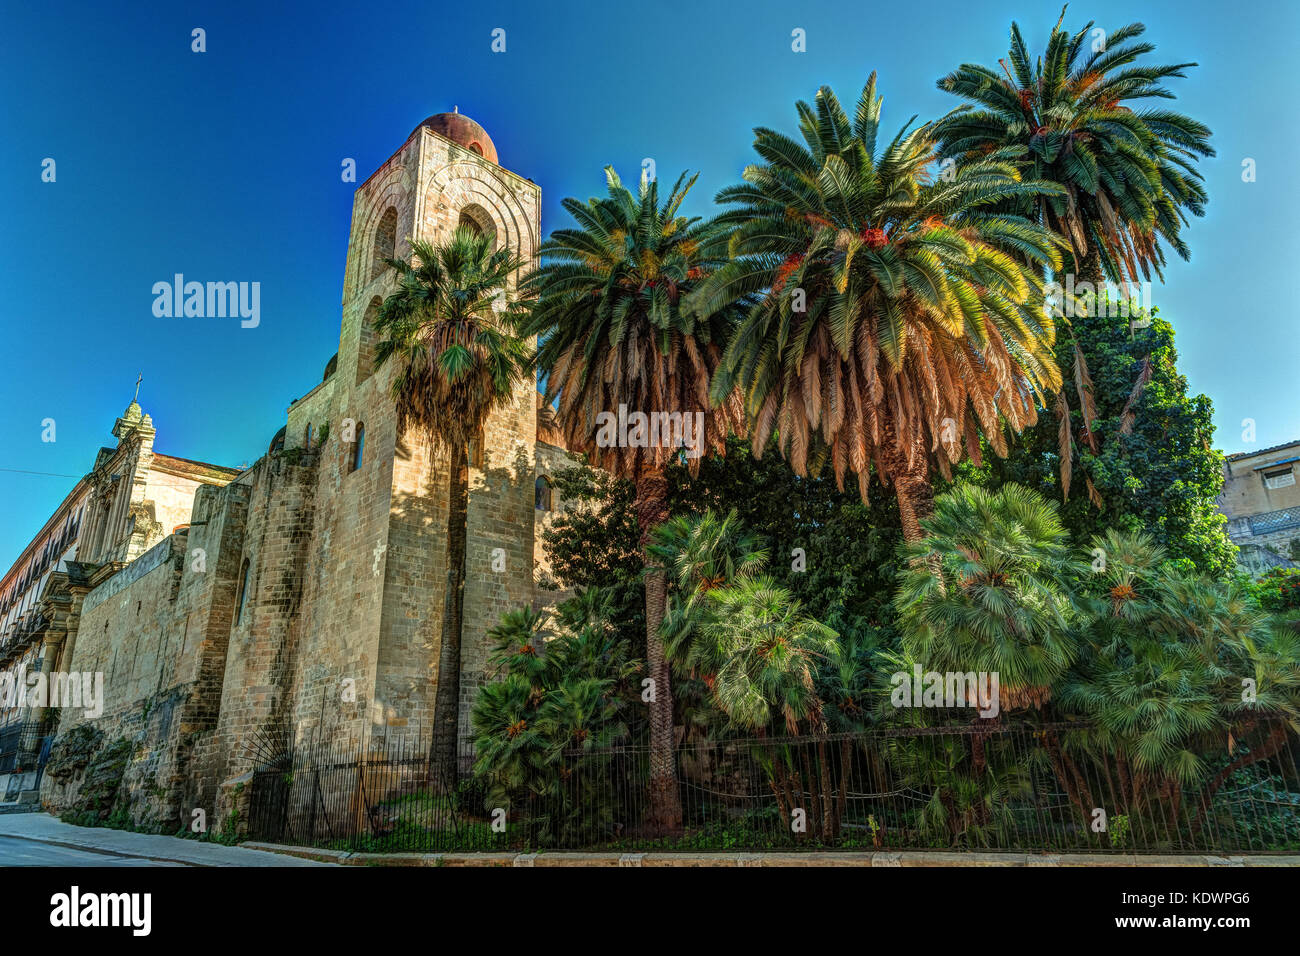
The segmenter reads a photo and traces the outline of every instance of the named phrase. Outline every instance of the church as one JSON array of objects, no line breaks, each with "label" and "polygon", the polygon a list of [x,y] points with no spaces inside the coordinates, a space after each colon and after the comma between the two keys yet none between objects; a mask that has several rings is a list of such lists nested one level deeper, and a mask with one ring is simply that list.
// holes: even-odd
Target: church
[{"label": "church", "polygon": [[[75,709],[25,715],[8,788],[26,792],[55,810],[79,805],[107,753],[128,753],[121,783],[135,824],[165,829],[187,821],[192,807],[224,813],[239,782],[267,752],[309,745],[348,747],[401,734],[428,737],[439,687],[438,662],[446,581],[448,462],[397,433],[389,364],[375,370],[372,319],[395,283],[383,257],[408,257],[412,239],[440,243],[465,224],[535,262],[539,243],[540,186],[502,166],[486,130],[457,112],[432,115],[356,190],[348,243],[338,352],[288,410],[264,457],[242,472],[154,454],[154,422],[134,399],[112,430],[118,446],[104,449],[72,502],[77,524],[44,569],[24,583],[23,612],[5,624],[23,632],[26,657],[0,659],[0,666],[58,674],[103,673],[104,702],[97,718]],[[526,382],[487,422],[471,453],[459,714],[462,747],[468,746],[470,707],[487,668],[486,632],[508,609],[547,603],[541,533],[555,508],[548,476],[572,463],[534,385]]]}]

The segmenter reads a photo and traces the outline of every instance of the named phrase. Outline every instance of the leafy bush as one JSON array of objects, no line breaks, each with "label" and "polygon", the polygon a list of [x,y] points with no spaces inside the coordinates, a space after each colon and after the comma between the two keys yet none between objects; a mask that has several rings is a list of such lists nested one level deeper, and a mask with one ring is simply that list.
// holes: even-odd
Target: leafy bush
[{"label": "leafy bush", "polygon": [[1265,609],[1277,612],[1300,609],[1300,568],[1273,568],[1260,577],[1256,583],[1260,602]]},{"label": "leafy bush", "polygon": [[561,634],[547,635],[542,615],[526,607],[506,614],[489,633],[493,649],[489,662],[503,676],[481,688],[471,715],[476,734],[475,778],[482,790],[485,810],[505,809],[530,840],[542,846],[602,839],[614,833],[614,774],[610,772],[608,748],[632,739],[627,719],[639,687],[634,680],[645,668],[629,655],[626,642],[618,638],[606,618],[609,595],[591,588],[561,606]]}]

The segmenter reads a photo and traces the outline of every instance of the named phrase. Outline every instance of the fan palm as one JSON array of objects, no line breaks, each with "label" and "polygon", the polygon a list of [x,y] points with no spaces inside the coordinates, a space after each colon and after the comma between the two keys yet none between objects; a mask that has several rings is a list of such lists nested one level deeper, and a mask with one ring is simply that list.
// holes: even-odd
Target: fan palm
[{"label": "fan palm", "polygon": [[[521,330],[542,337],[537,362],[546,375],[548,400],[558,399],[558,420],[569,449],[585,453],[593,464],[636,484],[635,507],[643,548],[649,543],[651,529],[668,517],[666,468],[683,453],[671,440],[608,441],[602,423],[624,411],[648,415],[680,414],[685,426],[701,421],[688,462],[695,471],[701,454],[725,452],[726,435],[743,425],[738,400],[725,396],[715,408],[709,401],[708,386],[724,348],[730,317],[724,310],[700,321],[680,310],[681,300],[723,259],[725,247],[714,224],[678,213],[695,180],[682,175],[661,203],[658,184],[644,177],[635,194],[607,167],[608,195],[583,203],[569,197],[563,203],[578,228],[556,230],[542,247],[543,265],[527,280],[538,299]],[[647,559],[646,594],[647,661],[655,688],[650,708],[651,740],[650,827],[673,831],[680,826],[681,814],[673,756],[673,694],[659,631],[665,612],[665,578]]]},{"label": "fan palm", "polygon": [[651,542],[647,549],[667,575],[670,593],[662,629],[667,659],[679,669],[689,655],[689,645],[696,626],[705,610],[709,593],[739,578],[753,577],[767,562],[768,552],[760,548],[757,536],[743,527],[734,508],[724,517],[710,509],[699,515],[676,515],[653,529]]},{"label": "fan palm", "polygon": [[[1296,635],[1276,626],[1239,585],[1181,572],[1163,563],[1164,553],[1147,535],[1111,531],[1093,540],[1094,573],[1086,578],[1085,619],[1079,659],[1062,685],[1061,703],[1095,721],[1087,749],[1095,766],[1094,776],[1111,789],[1107,798],[1128,811],[1157,811],[1171,830],[1178,825],[1183,791],[1206,783],[1199,805],[1204,808],[1231,773],[1275,755],[1300,724],[1300,668]],[[1225,740],[1229,755],[1244,744],[1245,750],[1210,780],[1206,756],[1221,760]],[[1086,778],[1066,773],[1067,792]],[[1092,793],[1076,801],[1081,808],[1095,806]],[[1243,678],[1251,678],[1254,695],[1243,694]]]},{"label": "fan palm", "polygon": [[837,636],[834,631],[804,613],[800,602],[766,576],[736,579],[732,584],[709,592],[709,612],[701,622],[699,639],[692,644],[688,665],[709,676],[714,702],[737,730],[753,733],[784,732],[796,736],[803,729],[826,732],[822,701],[816,692],[815,679],[819,664],[836,656]]},{"label": "fan palm", "polygon": [[611,836],[615,799],[609,749],[628,740],[630,733],[626,720],[635,699],[634,677],[642,671],[642,664],[628,657],[627,647],[602,620],[589,620],[590,612],[600,613],[603,598],[597,588],[561,604],[562,629],[557,633],[547,633],[542,615],[527,607],[506,613],[487,635],[492,649],[489,660],[501,676],[481,689],[471,714],[475,733],[475,772],[486,791],[487,807],[501,807],[524,814],[525,830],[547,844],[584,845]]},{"label": "fan palm", "polygon": [[[831,842],[839,831],[846,791],[845,765],[837,775],[825,735],[828,729],[825,705],[818,692],[818,671],[836,658],[839,649],[837,632],[805,614],[799,601],[768,577],[737,577],[731,584],[708,591],[707,608],[698,625],[698,634],[691,643],[685,666],[703,675],[712,705],[734,730],[763,739],[753,745],[752,754],[767,776],[783,820],[794,821],[796,811],[803,810],[809,828],[803,833]],[[811,741],[779,739],[813,733]]]},{"label": "fan palm", "polygon": [[376,369],[391,360],[397,365],[391,384],[399,437],[412,435],[449,457],[449,500],[447,538],[447,583],[444,601],[433,731],[433,769],[441,787],[454,787],[457,774],[457,735],[466,550],[466,520],[468,501],[468,446],[494,409],[512,399],[518,386],[526,381],[531,351],[528,341],[516,335],[498,313],[519,305],[506,291],[525,262],[508,248],[492,249],[492,240],[462,226],[442,245],[413,240],[411,259],[385,259],[397,276],[397,290],[384,300],[373,325],[378,337],[375,356]]},{"label": "fan palm", "polygon": [[765,162],[745,168],[744,184],[724,189],[717,198],[733,208],[718,218],[731,227],[732,261],[707,279],[688,305],[700,315],[754,300],[728,346],[712,388],[717,401],[740,389],[751,424],[753,451],[760,456],[775,431],[779,448],[800,476],[829,462],[840,488],[851,471],[866,501],[871,467],[895,488],[906,538],[920,539],[919,520],[932,510],[931,456],[944,473],[962,454],[962,443],[977,457],[981,429],[998,454],[1005,454],[1004,424],[1017,431],[1037,420],[1035,396],[1061,384],[1052,353],[1055,326],[1042,310],[1042,269],[1059,266],[1061,240],[1024,216],[988,214],[992,205],[1062,190],[1058,187],[1021,181],[1018,171],[997,153],[931,181],[928,169],[936,158],[932,129],[904,127],[883,149],[876,149],[881,103],[873,73],[863,91],[852,123],[829,87],[818,91],[815,107],[798,103],[803,144],[771,129],[756,129],[755,149]]},{"label": "fan palm", "polygon": [[1075,613],[1068,589],[1069,576],[1075,570],[1055,505],[1022,486],[1007,484],[995,491],[965,484],[937,498],[935,513],[926,523],[927,538],[905,546],[912,563],[902,570],[896,600],[903,647],[909,658],[928,670],[998,674],[1001,708],[1041,707],[1050,697],[1052,683],[1064,673],[1076,654],[1070,626]]},{"label": "fan palm", "polygon": [[1162,82],[1184,76],[1193,63],[1149,65],[1136,62],[1155,49],[1153,44],[1139,40],[1146,28],[1138,22],[1104,34],[1089,23],[1072,36],[1056,22],[1042,56],[1033,61],[1017,24],[1012,24],[1008,58],[999,61],[1002,73],[978,64],[965,64],[938,82],[939,88],[964,98],[971,104],[935,124],[942,154],[959,162],[980,161],[987,154],[1009,148],[1018,149],[1023,175],[1064,186],[1062,193],[1026,198],[1008,208],[1041,222],[1069,238],[1080,278],[1099,284],[1105,276],[1117,283],[1160,275],[1165,262],[1162,241],[1186,260],[1189,251],[1180,234],[1190,215],[1202,216],[1207,198],[1196,161],[1214,155],[1207,126],[1173,110],[1134,108],[1135,101],[1174,98]]}]

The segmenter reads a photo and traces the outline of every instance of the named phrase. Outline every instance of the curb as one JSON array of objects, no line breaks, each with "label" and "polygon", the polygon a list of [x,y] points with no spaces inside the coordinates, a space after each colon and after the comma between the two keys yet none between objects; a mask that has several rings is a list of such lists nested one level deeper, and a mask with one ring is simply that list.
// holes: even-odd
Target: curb
[{"label": "curb", "polygon": [[765,866],[770,867],[1115,867],[1300,867],[1300,855],[1251,855],[1247,856],[1099,854],[1049,854],[931,851],[890,851],[821,853],[743,852],[648,852],[636,853],[604,852],[362,853],[246,841],[240,846],[325,862],[356,866],[585,867],[640,867],[644,868]]}]

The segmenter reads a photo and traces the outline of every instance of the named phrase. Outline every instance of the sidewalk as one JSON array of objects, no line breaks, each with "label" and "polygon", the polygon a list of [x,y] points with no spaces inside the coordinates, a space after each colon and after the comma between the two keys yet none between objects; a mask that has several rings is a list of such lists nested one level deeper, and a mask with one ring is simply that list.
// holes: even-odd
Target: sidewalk
[{"label": "sidewalk", "polygon": [[[87,828],[64,823],[52,816],[41,812],[0,814],[0,838],[20,839],[46,845],[94,851],[119,857],[194,866],[259,867],[285,867],[318,866],[330,864],[287,855],[161,835],[146,834],[102,828]],[[105,858],[105,865],[114,865],[111,858]]]},{"label": "sidewalk", "polygon": [[[258,843],[232,847],[174,837],[68,825],[45,813],[0,814],[0,840],[15,839],[42,845],[96,852],[137,861],[196,866],[226,866],[285,867],[333,865],[377,866],[598,867],[728,867],[743,866],[826,867],[992,867],[1146,867],[1300,867],[1300,854],[1278,855],[1048,854],[1016,852],[897,851],[845,852],[704,852],[696,851],[621,853],[617,852],[360,853]],[[103,865],[115,865],[108,856]]]}]

